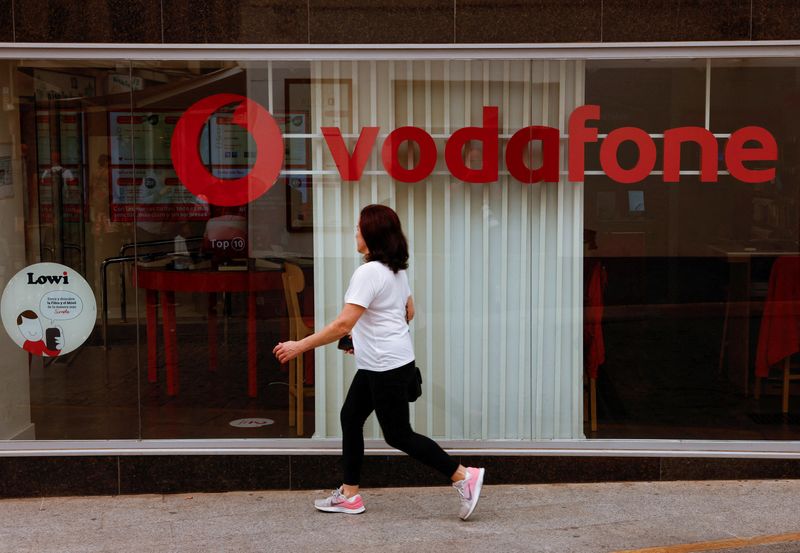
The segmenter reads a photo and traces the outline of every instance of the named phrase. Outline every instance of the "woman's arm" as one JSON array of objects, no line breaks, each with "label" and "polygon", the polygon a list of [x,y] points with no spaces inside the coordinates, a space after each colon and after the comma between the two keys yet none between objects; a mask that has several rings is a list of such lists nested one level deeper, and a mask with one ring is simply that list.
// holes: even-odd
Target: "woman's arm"
[{"label": "woman's arm", "polygon": [[407,322],[411,322],[413,320],[415,313],[413,298],[412,296],[409,296],[407,301],[406,308],[406,316]]},{"label": "woman's arm", "polygon": [[299,341],[289,341],[280,343],[273,348],[273,353],[281,363],[285,363],[303,353],[318,347],[338,340],[351,332],[353,327],[366,309],[359,305],[347,303],[334,321],[317,333],[312,334]]}]

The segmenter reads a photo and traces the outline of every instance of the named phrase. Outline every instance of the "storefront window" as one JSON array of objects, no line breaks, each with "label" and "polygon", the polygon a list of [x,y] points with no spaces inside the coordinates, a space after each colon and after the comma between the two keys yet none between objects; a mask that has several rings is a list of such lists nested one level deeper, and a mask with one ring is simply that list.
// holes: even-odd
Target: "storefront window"
[{"label": "storefront window", "polygon": [[[130,111],[129,67],[127,63],[45,62],[2,62],[3,109],[0,113],[0,151],[2,226],[0,233],[3,287],[20,271],[37,263],[54,263],[64,267],[64,279],[71,278],[74,285],[82,276],[98,296],[79,295],[75,312],[62,314],[45,308],[37,299],[50,291],[68,287],[57,281],[60,271],[41,275],[35,270],[17,287],[8,286],[3,301],[4,336],[2,342],[0,421],[2,439],[73,439],[138,438],[138,390],[135,332],[123,338],[115,327],[110,334],[126,348],[103,350],[99,321],[91,336],[82,332],[77,320],[87,316],[96,319],[93,307],[100,304],[101,262],[117,254],[123,244],[134,242],[134,226],[129,222],[114,222],[109,215],[108,175],[109,169],[107,114],[114,110]],[[12,300],[30,295],[28,304],[14,308]],[[38,278],[54,280],[40,283]]]},{"label": "storefront window", "polygon": [[[796,64],[776,60],[713,61],[707,67],[704,61],[660,63],[587,63],[586,102],[600,105],[604,119],[609,112],[610,127],[636,126],[650,132],[659,150],[656,167],[662,166],[663,131],[680,126],[707,126],[720,143],[713,162],[719,172],[716,182],[703,181],[699,146],[685,144],[681,149],[680,182],[667,182],[661,173],[640,182],[622,185],[600,174],[587,181],[584,218],[587,235],[586,294],[597,332],[584,344],[588,368],[596,378],[598,425],[588,436],[623,438],[744,439],[798,439],[793,419],[795,396],[783,413],[783,359],[792,346],[785,343],[795,321],[780,309],[793,309],[799,299],[781,283],[800,279],[795,270],[798,251],[800,196],[792,178],[798,164],[792,100],[799,93]],[[733,132],[752,125],[769,130],[777,144],[777,162],[752,161],[745,164],[752,169],[775,168],[774,176],[758,183],[743,182],[731,174],[725,147]],[[621,152],[620,161],[628,167],[636,163],[636,152]],[[599,276],[592,288],[592,272]]]},{"label": "storefront window", "polygon": [[[775,357],[786,322],[773,309],[789,290],[798,251],[800,195],[792,182],[797,165],[792,103],[800,93],[800,79],[791,63],[699,59],[651,62],[538,60],[3,62],[0,138],[0,284],[15,283],[12,277],[39,263],[55,263],[83,277],[95,296],[79,303],[84,317],[96,302],[96,326],[74,349],[77,314],[43,313],[39,296],[23,309],[19,293],[0,340],[0,438],[45,440],[340,437],[339,410],[355,370],[353,359],[331,345],[284,367],[270,354],[275,344],[319,329],[340,311],[349,277],[360,262],[353,238],[360,208],[373,202],[396,208],[412,249],[409,273],[418,313],[411,327],[424,394],[412,407],[413,425],[434,438],[460,440],[529,440],[603,438],[797,439],[791,387],[788,414],[783,414],[783,361]],[[764,129],[776,142],[775,160],[745,161],[739,170],[725,148],[734,133],[749,126]],[[710,129],[703,146],[685,144],[667,152],[665,132],[677,128]],[[41,348],[13,333],[33,324],[32,311],[42,327]],[[744,183],[741,174],[772,168],[774,177]],[[44,274],[42,284],[64,292],[62,282]],[[377,421],[368,420],[366,436],[380,438]],[[764,82],[779,95],[765,100]],[[642,163],[653,168],[635,176]]]},{"label": "storefront window", "polygon": [[[289,339],[293,324],[313,327],[314,293],[313,224],[308,63],[154,63],[134,62],[132,74],[160,78],[132,94],[131,125],[118,124],[111,129],[112,145],[117,135],[122,144],[131,135],[131,152],[121,152],[111,190],[130,195],[131,188],[119,184],[133,174],[138,187],[124,206],[121,217],[136,220],[137,252],[169,252],[137,262],[136,289],[128,289],[129,301],[136,302],[140,332],[142,439],[310,437],[314,432],[314,355],[307,355],[300,369],[305,385],[296,387],[295,366],[281,367],[270,352],[278,341]],[[284,172],[266,192],[250,201],[220,201],[201,191],[206,179],[219,178],[230,184],[259,172],[255,167],[264,159],[278,155]],[[249,132],[237,123],[235,109],[245,97],[270,112],[283,136],[283,152],[274,152],[271,144],[258,148],[259,129]],[[175,129],[190,107],[207,98],[223,98],[200,122],[202,131],[193,137]],[[197,153],[197,170],[192,172],[191,163],[176,161],[176,147]],[[282,274],[288,264],[299,281],[287,289]],[[126,122],[128,113],[112,114]]]}]

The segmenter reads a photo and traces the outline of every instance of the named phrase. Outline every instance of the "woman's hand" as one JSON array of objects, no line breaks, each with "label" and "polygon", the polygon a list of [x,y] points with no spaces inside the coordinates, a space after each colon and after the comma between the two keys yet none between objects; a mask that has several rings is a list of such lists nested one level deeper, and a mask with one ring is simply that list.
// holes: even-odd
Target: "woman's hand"
[{"label": "woman's hand", "polygon": [[406,320],[409,324],[413,319],[415,315],[415,310],[413,298],[412,296],[409,296],[407,300],[406,307]]},{"label": "woman's hand", "polygon": [[285,363],[299,356],[304,351],[300,347],[298,341],[279,342],[272,351],[281,364]]},{"label": "woman's hand", "polygon": [[335,341],[350,333],[353,327],[366,309],[359,305],[347,303],[336,319],[322,330],[306,337],[300,341],[293,341],[281,342],[273,349],[273,353],[281,363],[285,363],[295,358],[306,351],[311,351],[315,348]]}]

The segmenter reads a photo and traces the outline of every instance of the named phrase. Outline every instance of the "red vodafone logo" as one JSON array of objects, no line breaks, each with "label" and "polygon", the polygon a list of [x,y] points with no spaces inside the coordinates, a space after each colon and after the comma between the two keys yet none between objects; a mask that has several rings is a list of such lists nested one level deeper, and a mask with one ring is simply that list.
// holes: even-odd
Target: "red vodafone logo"
[{"label": "red vodafone logo", "polygon": [[[190,106],[179,119],[173,133],[171,144],[171,155],[174,168],[179,178],[190,192],[211,204],[221,206],[237,206],[246,204],[258,198],[273,186],[280,174],[284,156],[284,144],[280,129],[270,113],[262,106],[244,96],[233,94],[216,94],[203,99]],[[252,135],[257,146],[258,154],[256,161],[247,175],[238,179],[222,179],[211,174],[201,158],[199,148],[200,137],[205,124],[216,111],[222,107],[239,102],[233,114],[231,122],[244,128]]]}]

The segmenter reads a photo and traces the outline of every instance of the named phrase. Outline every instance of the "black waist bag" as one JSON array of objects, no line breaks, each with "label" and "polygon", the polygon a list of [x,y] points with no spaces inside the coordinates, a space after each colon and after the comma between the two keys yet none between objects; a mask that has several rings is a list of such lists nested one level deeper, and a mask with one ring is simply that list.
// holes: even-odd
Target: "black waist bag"
[{"label": "black waist bag", "polygon": [[411,378],[409,380],[407,393],[409,402],[414,402],[421,396],[422,392],[422,379],[421,372],[419,368],[415,366],[412,372]]}]

